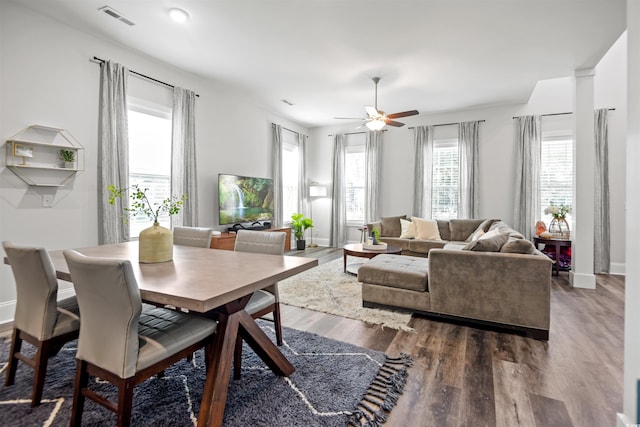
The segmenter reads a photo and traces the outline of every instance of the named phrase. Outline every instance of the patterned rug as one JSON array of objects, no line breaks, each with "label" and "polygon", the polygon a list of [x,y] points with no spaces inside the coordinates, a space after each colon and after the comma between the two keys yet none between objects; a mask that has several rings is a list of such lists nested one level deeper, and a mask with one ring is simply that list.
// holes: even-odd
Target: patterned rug
[{"label": "patterned rug", "polygon": [[[296,372],[288,378],[275,376],[246,345],[243,354],[241,380],[231,380],[224,418],[224,426],[330,426],[363,425],[376,426],[383,422],[402,392],[411,360],[406,354],[394,360],[382,353],[284,327],[285,345],[280,349],[296,368]],[[30,408],[30,399],[33,371],[20,362],[14,386],[0,386],[0,426],[68,426],[72,401],[76,345],[75,341],[66,345],[49,363],[42,403],[38,408]],[[204,382],[203,350],[199,350],[191,363],[184,360],[171,367],[160,380],[154,377],[137,386],[134,393],[132,426],[196,426]],[[82,420],[82,426],[115,425],[115,415],[87,399]],[[0,375],[4,376],[8,357],[9,339],[5,339],[0,345]],[[114,389],[108,384],[96,380],[90,387],[113,393]],[[258,321],[270,338],[275,340],[271,322]],[[26,342],[22,348],[31,348]]]},{"label": "patterned rug", "polygon": [[362,290],[356,276],[343,271],[343,259],[341,258],[306,271],[283,281],[279,282],[279,295],[281,303],[368,322],[374,324],[379,324],[385,327],[407,331],[415,331],[408,324],[411,319],[411,314],[387,310],[362,307]]}]

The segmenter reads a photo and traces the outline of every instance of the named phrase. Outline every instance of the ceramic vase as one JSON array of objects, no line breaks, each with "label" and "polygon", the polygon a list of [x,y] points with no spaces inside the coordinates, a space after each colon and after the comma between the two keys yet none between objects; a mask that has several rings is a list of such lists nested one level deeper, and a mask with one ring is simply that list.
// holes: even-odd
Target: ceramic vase
[{"label": "ceramic vase", "polygon": [[570,231],[568,223],[565,218],[554,218],[551,222],[548,230],[552,235],[552,236],[556,238],[569,239],[570,237]]},{"label": "ceramic vase", "polygon": [[65,161],[64,164],[64,168],[71,169],[75,169],[75,161]]},{"label": "ceramic vase", "polygon": [[139,239],[139,263],[158,263],[172,260],[173,250],[173,234],[171,230],[161,226],[156,221],[152,226],[140,232]]}]

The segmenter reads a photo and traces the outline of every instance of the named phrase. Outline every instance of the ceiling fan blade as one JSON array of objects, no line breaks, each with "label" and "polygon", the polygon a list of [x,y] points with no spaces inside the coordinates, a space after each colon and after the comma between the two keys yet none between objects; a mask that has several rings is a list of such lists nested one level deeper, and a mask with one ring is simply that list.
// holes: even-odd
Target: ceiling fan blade
[{"label": "ceiling fan blade", "polygon": [[386,121],[385,119],[386,124],[391,126],[400,127],[404,126],[405,124],[403,123],[387,119]]},{"label": "ceiling fan blade", "polygon": [[387,115],[388,118],[392,119],[410,116],[417,115],[420,113],[416,110],[411,110],[409,111],[395,113]]},{"label": "ceiling fan blade", "polygon": [[371,106],[365,106],[365,110],[370,118],[372,118],[380,116],[380,114],[377,109]]}]

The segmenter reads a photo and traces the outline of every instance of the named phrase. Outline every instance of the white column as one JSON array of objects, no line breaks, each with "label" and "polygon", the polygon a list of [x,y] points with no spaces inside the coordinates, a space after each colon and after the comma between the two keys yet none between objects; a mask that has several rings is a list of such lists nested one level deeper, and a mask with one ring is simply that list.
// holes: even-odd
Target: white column
[{"label": "white column", "polygon": [[623,414],[618,414],[617,425],[622,426],[637,423],[638,401],[637,383],[640,378],[640,225],[640,84],[640,0],[627,0],[627,36],[628,44],[627,57],[628,61],[627,76],[627,115],[626,204],[626,235],[625,258],[626,274],[625,283],[624,370]]},{"label": "white column", "polygon": [[571,284],[575,287],[595,289],[596,284],[594,272],[594,206],[595,158],[594,115],[594,81],[595,69],[589,69],[575,70],[574,77],[573,110],[575,147],[574,152],[574,197],[572,209],[572,213],[574,220],[574,229],[572,233],[572,270],[570,274]]}]

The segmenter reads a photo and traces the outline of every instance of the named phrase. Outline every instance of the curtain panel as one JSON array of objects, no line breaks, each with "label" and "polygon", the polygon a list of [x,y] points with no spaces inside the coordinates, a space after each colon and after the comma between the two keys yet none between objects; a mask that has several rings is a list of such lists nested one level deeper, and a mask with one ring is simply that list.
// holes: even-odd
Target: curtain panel
[{"label": "curtain panel", "polygon": [[610,207],[608,149],[608,109],[598,109],[594,113],[595,151],[596,149],[595,166],[594,231],[594,273],[608,273],[610,269]]},{"label": "curtain panel", "polygon": [[416,126],[414,129],[414,147],[415,151],[414,158],[414,176],[413,215],[420,218],[431,217],[432,207],[432,169],[433,147],[433,126]]},{"label": "curtain panel", "polygon": [[366,133],[365,152],[365,190],[364,194],[365,200],[365,223],[377,222],[380,218],[380,199],[381,167],[382,155],[381,155],[383,135],[381,131],[369,131]]},{"label": "curtain panel", "polygon": [[346,234],[346,207],[344,187],[345,161],[345,150],[346,140],[344,134],[336,134],[334,137],[333,148],[332,171],[332,193],[331,195],[333,200],[331,214],[330,237],[330,246],[335,247],[340,247],[346,244],[347,237]]},{"label": "curtain panel", "polygon": [[306,180],[306,152],[308,136],[298,133],[298,206],[298,212],[302,212],[305,216],[309,215],[310,210],[309,209],[308,186]]},{"label": "curtain panel", "polygon": [[171,217],[172,226],[198,226],[197,165],[196,158],[196,141],[195,132],[196,98],[195,92],[178,87],[174,87],[173,96],[171,167],[171,195],[177,197],[187,194],[187,198],[178,214]]},{"label": "curtain panel", "polygon": [[458,218],[479,218],[479,131],[480,121],[472,121],[460,123],[458,129],[458,135],[460,182],[460,190],[458,212]]},{"label": "curtain panel", "polygon": [[110,61],[106,61],[101,64],[100,77],[99,149],[98,161],[99,175],[98,183],[99,209],[99,223],[102,227],[99,231],[99,244],[107,244],[118,243],[129,240],[129,226],[123,222],[122,215],[125,208],[129,207],[129,197],[116,198],[115,202],[112,206],[108,202],[107,184],[128,189],[129,184],[129,160],[127,103],[126,99],[127,87],[128,69],[120,64]]},{"label": "curtain panel", "polygon": [[540,115],[524,116],[516,118],[516,167],[514,229],[520,232],[526,239],[531,240],[533,235],[532,231],[534,227],[539,211],[540,197],[540,189],[539,185],[540,169],[541,146]]},{"label": "curtain panel", "polygon": [[282,129],[280,125],[272,124],[272,174],[274,186],[274,210],[273,227],[278,228],[283,226],[283,203],[282,186],[283,182],[282,173]]}]

